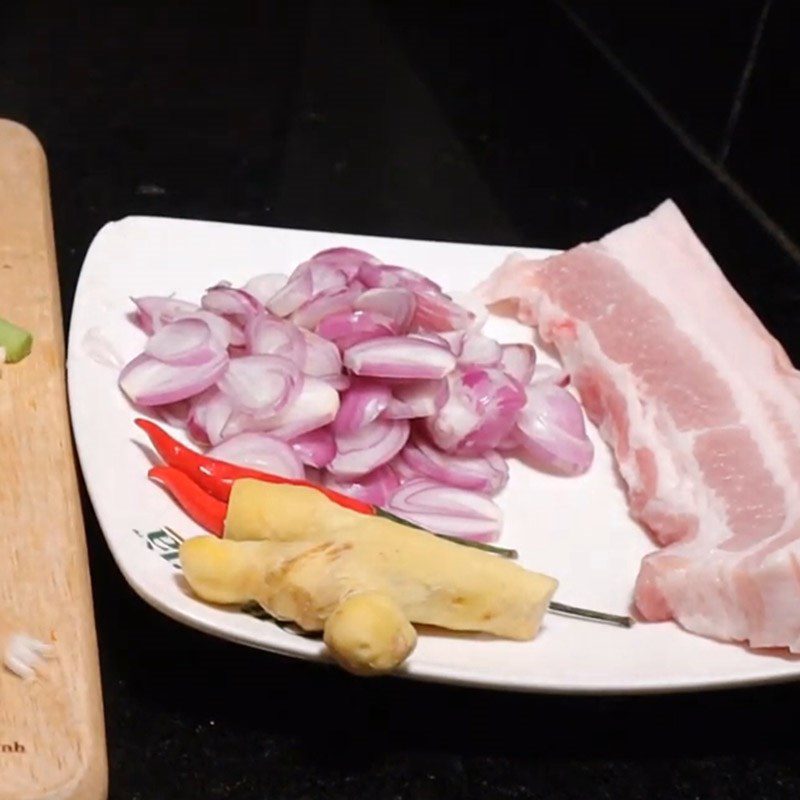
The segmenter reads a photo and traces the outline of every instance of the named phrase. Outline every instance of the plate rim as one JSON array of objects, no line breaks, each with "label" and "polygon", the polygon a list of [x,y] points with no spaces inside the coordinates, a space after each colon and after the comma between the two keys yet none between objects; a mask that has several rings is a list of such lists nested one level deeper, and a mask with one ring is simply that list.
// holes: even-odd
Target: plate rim
[{"label": "plate rim", "polygon": [[[521,250],[538,257],[546,257],[562,251],[553,248],[466,242],[451,240],[415,238],[277,226],[154,215],[127,215],[119,219],[108,221],[97,230],[86,251],[77,281],[70,315],[67,342],[67,393],[75,446],[85,486],[99,527],[116,566],[131,589],[150,606],[172,620],[209,635],[251,648],[331,666],[333,662],[320,646],[301,652],[279,641],[267,643],[256,641],[200,616],[194,616],[166,602],[131,573],[117,541],[106,529],[98,509],[102,504],[96,496],[96,487],[84,470],[84,446],[88,444],[80,433],[72,411],[77,391],[69,366],[71,353],[81,350],[75,320],[82,310],[82,299],[89,292],[84,288],[88,277],[86,265],[99,240],[108,229],[122,223],[137,221],[164,224],[178,223],[239,229],[250,229],[365,239],[378,242],[399,241],[431,245],[458,245],[472,248],[503,249],[509,253]],[[511,675],[493,679],[482,672],[412,661],[393,673],[394,677],[467,687],[534,694],[594,696],[677,694],[704,691],[717,691],[792,682],[800,679],[800,662],[795,672],[758,671],[739,677],[726,676],[676,679],[669,683],[656,680],[633,683],[628,680],[597,685],[550,681],[529,684]],[[722,646],[732,646],[724,642],[713,642]],[[696,635],[684,631],[685,636]]]}]

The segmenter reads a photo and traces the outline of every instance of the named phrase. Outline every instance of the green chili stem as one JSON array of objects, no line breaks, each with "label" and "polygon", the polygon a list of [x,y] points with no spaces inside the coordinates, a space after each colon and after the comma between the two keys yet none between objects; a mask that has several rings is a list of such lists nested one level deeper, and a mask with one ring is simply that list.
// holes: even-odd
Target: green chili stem
[{"label": "green chili stem", "polygon": [[444,534],[435,534],[434,535],[440,538],[457,543],[462,545],[494,554],[504,558],[513,559],[518,558],[518,552],[514,549],[504,548],[482,542],[463,539],[457,537]]},{"label": "green chili stem", "polygon": [[549,606],[549,611],[559,614],[581,618],[591,621],[596,621],[628,628],[632,627],[635,621],[632,617],[628,616],[611,614],[573,606],[556,602],[551,602]]},{"label": "green chili stem", "polygon": [[514,559],[518,558],[518,552],[513,549],[500,547],[486,543],[463,539],[459,537],[450,535],[433,532],[409,520],[400,517],[382,508],[376,508],[376,515],[398,523],[402,525],[420,530],[446,540],[459,544],[494,554],[505,558]]}]

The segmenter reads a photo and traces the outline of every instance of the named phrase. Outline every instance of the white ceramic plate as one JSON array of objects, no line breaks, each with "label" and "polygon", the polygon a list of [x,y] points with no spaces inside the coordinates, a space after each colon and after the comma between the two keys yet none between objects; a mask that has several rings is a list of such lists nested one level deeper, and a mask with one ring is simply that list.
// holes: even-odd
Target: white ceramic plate
[{"label": "white ceramic plate", "polygon": [[[69,398],[78,452],[92,502],[111,551],[126,579],[140,596],[167,615],[206,632],[244,644],[302,658],[322,659],[322,644],[292,634],[271,623],[234,611],[204,605],[185,591],[176,563],[174,542],[159,530],[166,525],[189,537],[201,533],[160,489],[148,482],[144,434],[133,425],[135,414],[117,388],[118,365],[140,352],[145,338],[129,319],[131,296],[175,294],[198,301],[204,288],[224,278],[238,284],[261,272],[287,272],[318,249],[346,245],[369,250],[386,262],[414,267],[452,291],[469,290],[509,253],[509,248],[408,240],[156,218],[129,218],[104,226],[90,247],[80,278],[71,321],[68,357]],[[640,624],[629,630],[549,615],[535,641],[520,643],[477,637],[424,635],[403,673],[409,677],[518,690],[579,693],[673,691],[784,680],[800,676],[800,659],[761,653],[687,634],[672,623]],[[558,601],[626,614],[640,560],[652,547],[645,533],[630,519],[608,450],[592,431],[598,456],[588,475],[566,479],[543,475],[512,461],[510,483],[499,498],[506,519],[501,544],[518,548],[523,565],[559,578]],[[485,331],[504,341],[529,341],[530,331],[508,320],[490,318]]]}]

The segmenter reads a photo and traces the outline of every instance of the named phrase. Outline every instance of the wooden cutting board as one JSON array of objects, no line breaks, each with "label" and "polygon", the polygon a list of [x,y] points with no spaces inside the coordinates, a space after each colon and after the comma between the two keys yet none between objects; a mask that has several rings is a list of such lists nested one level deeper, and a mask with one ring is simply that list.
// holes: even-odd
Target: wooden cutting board
[{"label": "wooden cutting board", "polygon": [[55,643],[56,658],[48,663],[40,679],[26,683],[0,667],[0,800],[97,800],[107,795],[107,770],[101,691],[86,547],[66,404],[64,346],[46,161],[41,146],[29,130],[13,122],[0,120],[0,315],[33,332],[34,340],[32,355],[16,365],[0,365],[0,614],[15,616],[32,636]]}]

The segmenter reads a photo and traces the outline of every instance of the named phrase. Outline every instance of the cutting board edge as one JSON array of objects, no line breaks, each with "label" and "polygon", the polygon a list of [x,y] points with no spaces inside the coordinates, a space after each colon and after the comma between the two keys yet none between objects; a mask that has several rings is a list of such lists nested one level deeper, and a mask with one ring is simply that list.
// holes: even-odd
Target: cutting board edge
[{"label": "cutting board edge", "polygon": [[54,288],[54,320],[60,340],[57,403],[63,415],[67,442],[65,446],[71,455],[70,462],[63,477],[70,492],[74,493],[77,506],[75,521],[78,535],[75,542],[77,554],[85,565],[84,584],[92,618],[90,635],[86,653],[93,667],[86,677],[96,685],[97,697],[94,703],[88,702],[85,711],[89,718],[87,728],[88,734],[81,737],[81,757],[78,768],[67,778],[54,785],[44,785],[22,795],[18,790],[7,796],[0,786],[0,800],[102,800],[108,797],[108,763],[98,646],[95,623],[85,526],[80,500],[78,479],[66,388],[66,367],[63,323],[56,258],[48,166],[45,150],[38,136],[23,123],[0,117],[0,141],[10,142],[22,152],[33,155],[41,181],[43,225],[45,234],[46,257]]}]

